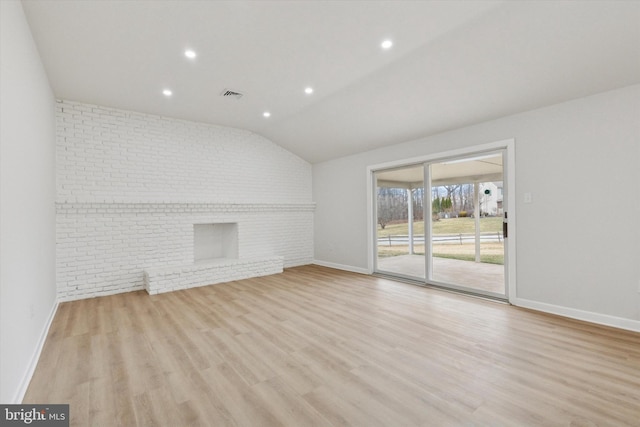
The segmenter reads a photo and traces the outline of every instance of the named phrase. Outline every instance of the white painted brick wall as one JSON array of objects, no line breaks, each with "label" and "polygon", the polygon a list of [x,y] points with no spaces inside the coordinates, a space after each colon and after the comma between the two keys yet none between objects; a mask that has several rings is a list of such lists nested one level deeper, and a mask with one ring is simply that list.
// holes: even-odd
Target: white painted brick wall
[{"label": "white painted brick wall", "polygon": [[313,204],[311,200],[311,168],[309,164],[266,139],[247,131],[65,101],[57,103],[57,278],[59,299],[69,300],[143,289],[143,269],[161,266],[180,265],[193,262],[193,223],[238,222],[239,258],[282,256],[286,267],[311,263],[313,258]]},{"label": "white painted brick wall", "polygon": [[280,273],[283,271],[283,257],[277,256],[270,257],[235,259],[231,259],[172,267],[166,267],[144,270],[144,286],[149,294],[155,294],[213,284]]},{"label": "white painted brick wall", "polygon": [[258,203],[311,203],[311,165],[265,138],[248,131],[64,101],[57,103],[57,201],[189,202]]}]

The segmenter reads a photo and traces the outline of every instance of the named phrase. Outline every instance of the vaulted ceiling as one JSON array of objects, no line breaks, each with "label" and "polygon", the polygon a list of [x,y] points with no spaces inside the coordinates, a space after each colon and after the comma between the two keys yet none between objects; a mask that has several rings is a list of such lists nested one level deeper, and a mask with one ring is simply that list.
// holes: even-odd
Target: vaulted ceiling
[{"label": "vaulted ceiling", "polygon": [[[53,89],[58,98],[247,129],[264,136],[313,163],[408,140],[640,82],[640,2],[634,1],[135,1],[23,0],[23,5]],[[242,98],[220,96],[227,89],[243,93]],[[190,48],[198,55],[190,60],[183,53]],[[383,40],[393,41],[391,49],[380,48]],[[163,96],[163,89],[171,89],[172,96]],[[305,87],[313,87],[313,94],[305,94]]]}]

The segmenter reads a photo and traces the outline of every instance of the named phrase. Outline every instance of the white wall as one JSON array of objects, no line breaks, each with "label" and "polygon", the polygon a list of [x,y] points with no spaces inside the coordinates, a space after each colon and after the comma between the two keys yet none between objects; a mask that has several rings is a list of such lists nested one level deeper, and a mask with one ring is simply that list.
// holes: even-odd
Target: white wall
[{"label": "white wall", "polygon": [[69,300],[143,289],[143,270],[165,266],[179,266],[194,263],[194,224],[238,222],[238,257],[245,258],[283,256],[285,267],[311,263],[313,258],[313,206],[311,195],[311,165],[265,138],[248,131],[60,100],[57,104],[57,199],[56,203],[57,235],[57,283],[60,300]]},{"label": "white wall", "polygon": [[[517,213],[517,303],[581,318],[633,328],[640,328],[640,214],[640,124],[640,86],[632,86],[465,128],[422,139],[313,165],[313,188],[315,203],[315,259],[320,263],[343,266],[355,270],[367,270],[367,233],[366,170],[367,166],[515,137]],[[522,204],[525,191],[533,194],[533,204]]]},{"label": "white wall", "polygon": [[0,6],[0,236],[0,403],[19,403],[26,389],[44,333],[54,310],[56,301],[55,274],[55,175],[54,98],[19,1],[2,1]]}]

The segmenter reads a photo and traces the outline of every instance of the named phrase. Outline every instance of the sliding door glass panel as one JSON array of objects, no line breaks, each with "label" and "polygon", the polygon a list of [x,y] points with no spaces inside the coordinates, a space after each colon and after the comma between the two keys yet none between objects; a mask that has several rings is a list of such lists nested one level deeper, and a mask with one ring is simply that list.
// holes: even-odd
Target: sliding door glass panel
[{"label": "sliding door glass panel", "polygon": [[504,253],[504,238],[502,234],[503,210],[503,154],[499,152],[429,164],[431,186],[430,190],[431,210],[430,268],[428,279],[433,282],[483,294],[505,296]]},{"label": "sliding door glass panel", "polygon": [[424,208],[424,165],[420,165],[375,172],[376,210],[376,271],[411,278],[425,279],[425,261]]}]

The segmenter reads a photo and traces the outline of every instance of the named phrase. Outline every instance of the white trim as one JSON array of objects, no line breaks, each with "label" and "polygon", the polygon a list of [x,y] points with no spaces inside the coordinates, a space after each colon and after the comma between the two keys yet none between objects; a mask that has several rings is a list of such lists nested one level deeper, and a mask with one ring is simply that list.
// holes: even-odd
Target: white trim
[{"label": "white trim", "polygon": [[423,198],[423,218],[425,258],[424,263],[425,270],[424,271],[425,282],[433,281],[433,240],[432,225],[433,221],[432,212],[432,187],[431,164],[427,165],[423,164],[423,181],[424,185]]},{"label": "white trim", "polygon": [[558,315],[565,317],[588,322],[636,332],[640,332],[640,321],[604,314],[577,309],[546,303],[520,298],[515,298],[510,302],[515,306],[531,309],[547,313]]},{"label": "white trim", "polygon": [[503,167],[503,172],[505,177],[506,191],[506,206],[503,206],[503,211],[508,213],[506,220],[508,229],[508,236],[505,240],[505,246],[506,250],[505,257],[505,266],[507,267],[505,273],[505,278],[507,285],[507,297],[510,303],[517,298],[516,273],[517,265],[516,250],[517,244],[516,221],[517,217],[516,210],[516,196],[515,139],[507,140],[505,145],[506,156]]},{"label": "white trim", "polygon": [[[600,325],[636,332],[640,332],[640,321],[587,311],[551,304],[520,298],[513,298],[508,302],[517,307],[526,308],[541,312],[557,315],[564,317],[588,322]],[[366,269],[329,262],[314,260],[313,264],[346,271],[364,274],[369,274]]]},{"label": "white trim", "polygon": [[367,275],[372,274],[367,269],[358,267],[329,262],[325,261],[317,260],[314,259],[312,264],[336,269],[341,270]]},{"label": "white trim", "polygon": [[21,404],[23,400],[36,368],[44,346],[50,328],[58,308],[59,303],[56,301],[50,313],[31,359],[26,372],[14,397],[11,403],[14,404]]},{"label": "white trim", "polygon": [[375,201],[374,191],[375,187],[373,182],[375,178],[373,174],[374,170],[370,167],[367,167],[366,175],[367,191],[367,238],[367,270],[366,274],[373,274],[373,273],[377,267],[376,262],[376,257],[374,257],[374,246],[376,230],[374,226],[377,213],[377,204]]}]

